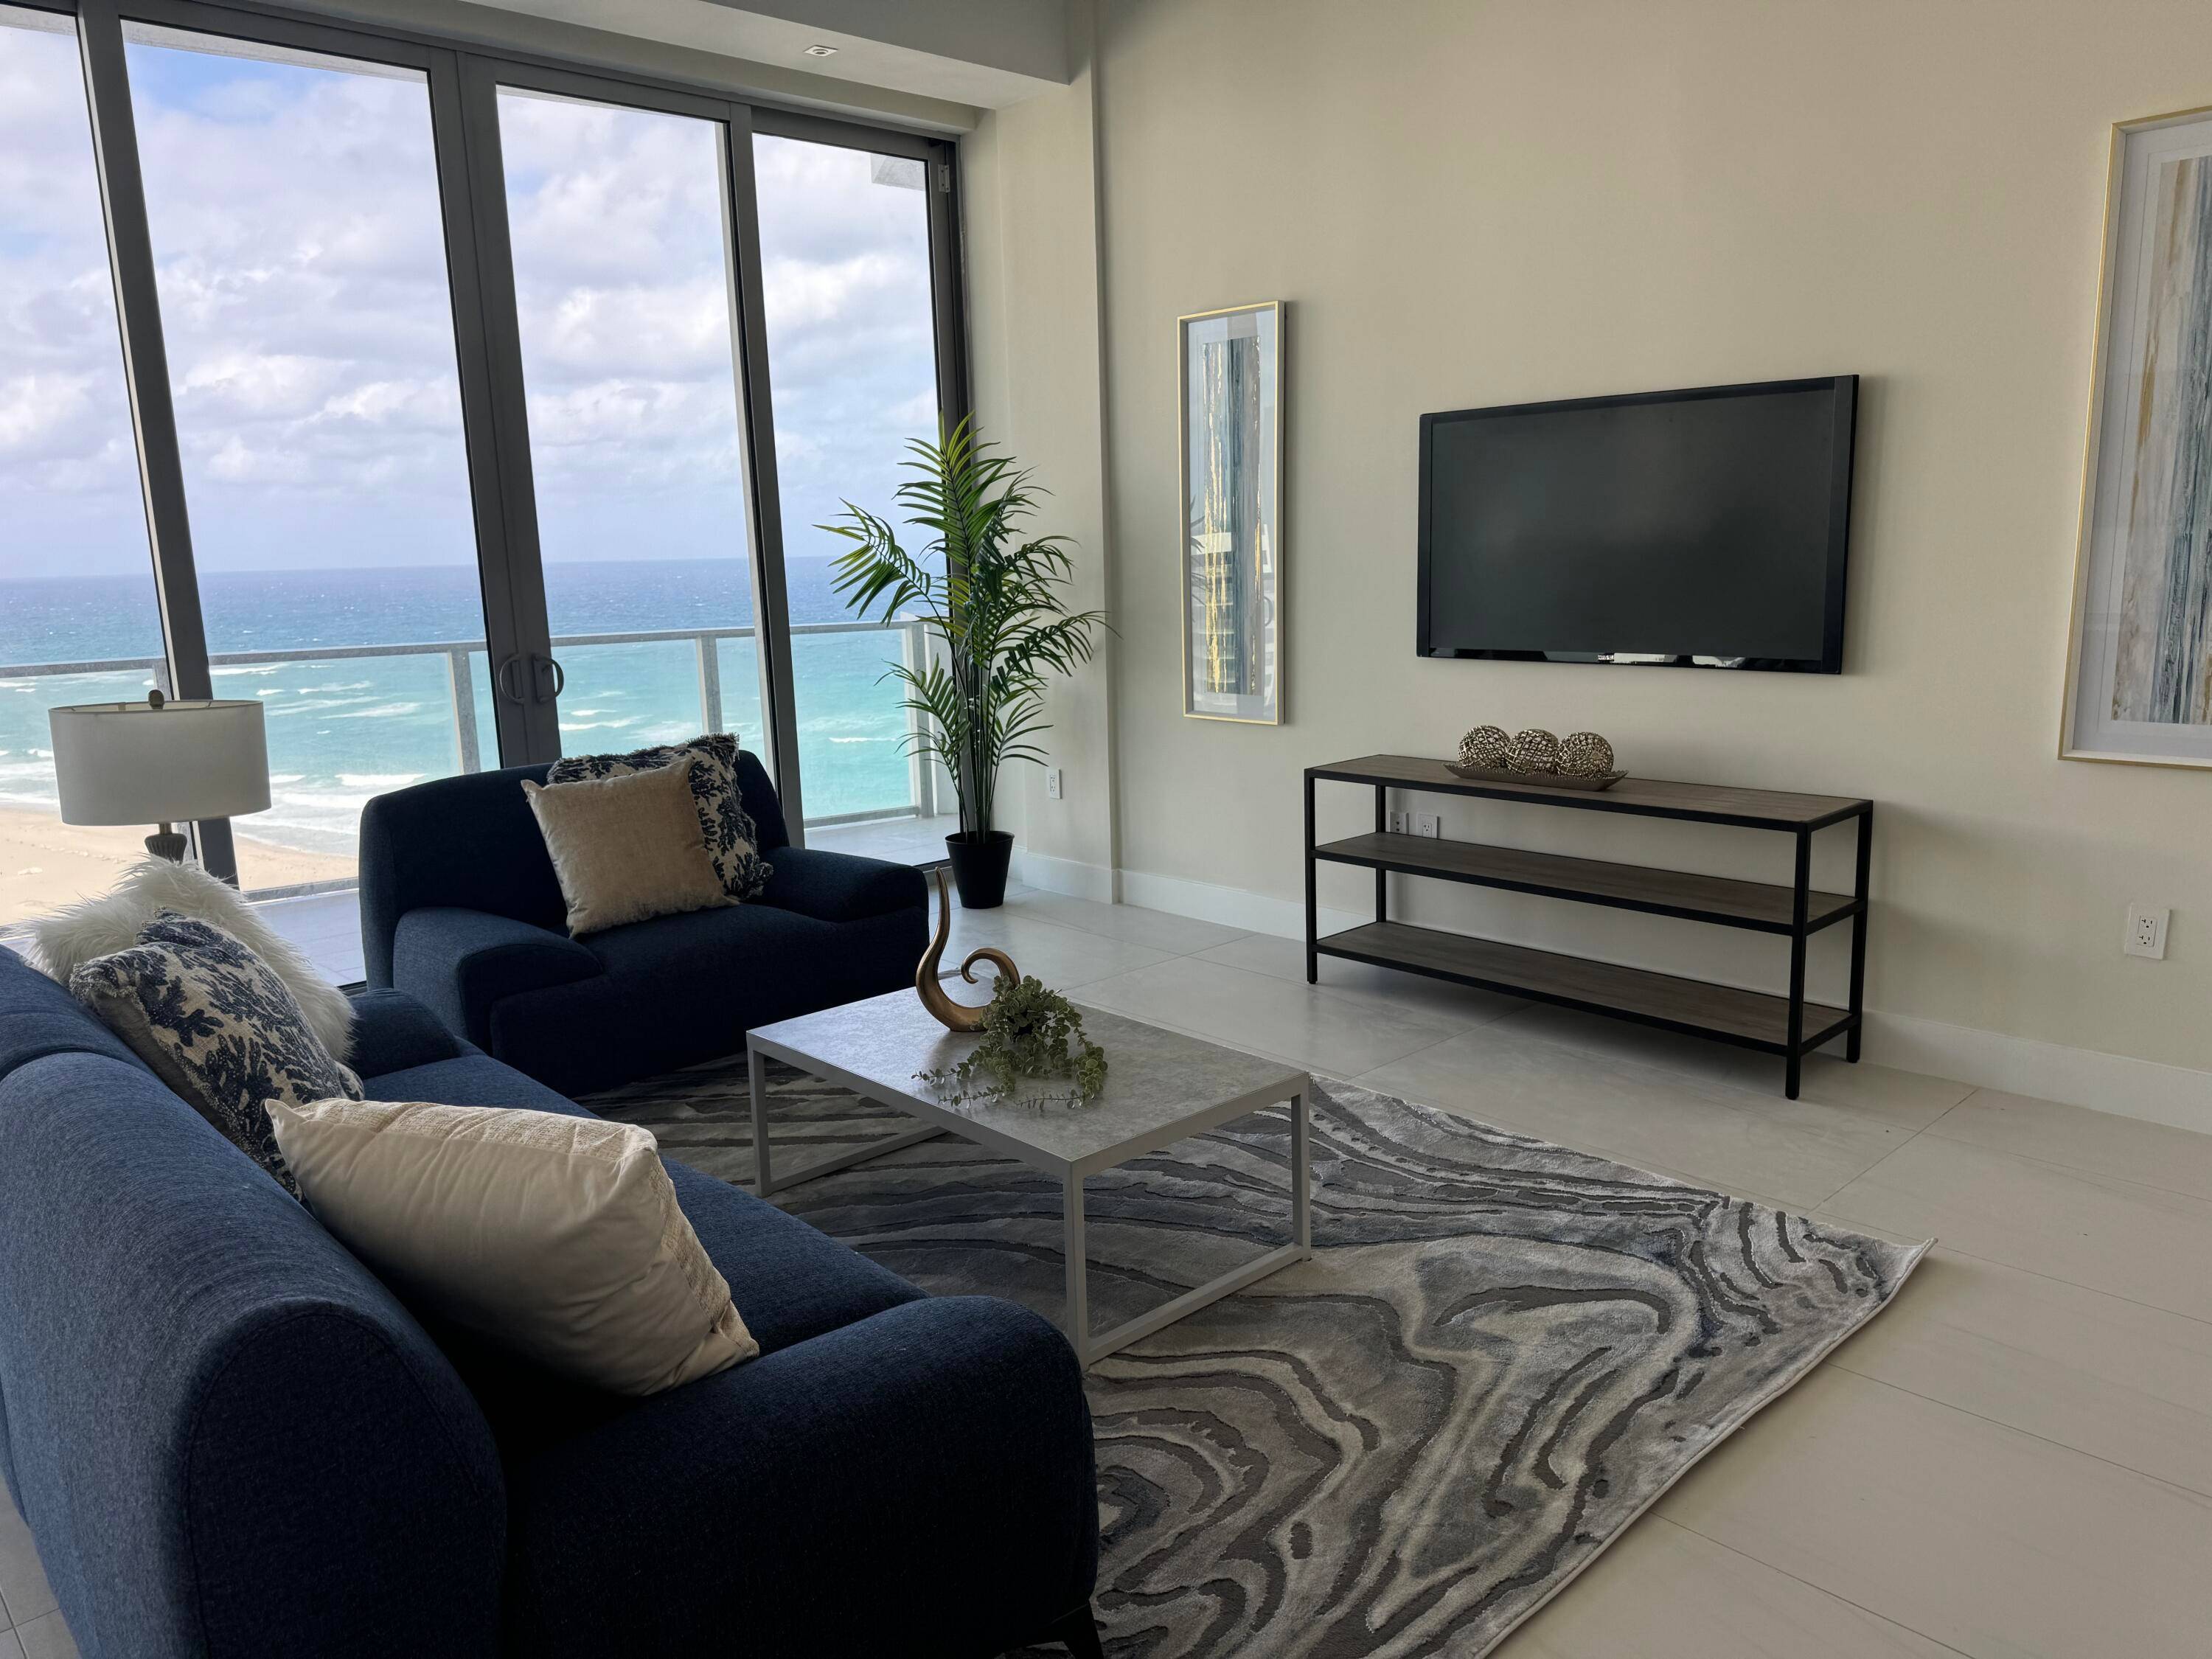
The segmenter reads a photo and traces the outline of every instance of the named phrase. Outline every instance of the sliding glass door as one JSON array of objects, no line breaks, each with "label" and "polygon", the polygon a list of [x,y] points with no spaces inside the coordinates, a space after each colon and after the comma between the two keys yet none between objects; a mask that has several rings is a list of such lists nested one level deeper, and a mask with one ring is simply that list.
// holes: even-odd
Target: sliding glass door
[{"label": "sliding glass door", "polygon": [[420,70],[158,26],[126,22],[127,65],[211,678],[217,695],[263,702],[271,771],[270,811],[235,824],[239,877],[248,890],[293,891],[352,879],[361,807],[374,793],[497,762],[484,625],[427,78]]},{"label": "sliding glass door", "polygon": [[923,159],[861,146],[866,135],[826,124],[793,124],[813,137],[763,131],[753,139],[768,353],[775,402],[785,574],[793,627],[793,677],[798,742],[816,842],[908,859],[943,858],[943,836],[957,828],[957,811],[933,772],[908,753],[908,715],[886,665],[920,666],[931,645],[916,623],[856,630],[834,585],[833,557],[851,544],[822,529],[851,503],[899,524],[896,486],[911,476],[909,444],[938,438],[941,401],[932,265],[931,166]]},{"label": "sliding glass door", "polygon": [[964,409],[952,150],[948,142],[770,110],[731,96],[503,57],[431,36],[186,0],[0,0],[0,928],[110,883],[143,834],[58,824],[45,711],[63,702],[213,695],[256,697],[266,708],[273,807],[248,819],[193,826],[202,861],[256,894],[301,893],[351,882],[361,805],[378,792],[453,773],[732,732],[771,769],[792,826],[893,857],[938,857],[942,788],[899,752],[907,720],[881,669],[932,648],[911,625],[854,623],[831,592],[820,524],[846,499],[890,512],[900,447]]},{"label": "sliding glass door", "polygon": [[739,404],[728,197],[729,138],[723,121],[503,84],[497,93],[498,126],[546,613],[560,677],[559,738],[565,752],[625,750],[724,731],[773,759],[764,727],[750,554],[749,489]]}]

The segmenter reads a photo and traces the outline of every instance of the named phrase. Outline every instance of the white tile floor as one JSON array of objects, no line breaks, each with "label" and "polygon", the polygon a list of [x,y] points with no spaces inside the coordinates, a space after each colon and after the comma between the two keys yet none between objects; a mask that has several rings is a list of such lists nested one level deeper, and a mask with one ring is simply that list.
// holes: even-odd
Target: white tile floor
[{"label": "white tile floor", "polygon": [[[1796,1103],[1780,1097],[1778,1065],[1760,1056],[1334,961],[1309,988],[1297,945],[1159,914],[1016,890],[1001,911],[955,914],[955,953],[988,943],[1084,1001],[1869,1231],[1943,1241],[1889,1310],[1686,1477],[1580,1579],[1504,1644],[1501,1659],[1925,1659],[1960,1653],[1982,1659],[2205,1659],[2212,1638],[2212,1138],[1881,1068],[1815,1060]],[[72,1651],[20,1522],[0,1516],[0,1598],[29,1658]]]}]

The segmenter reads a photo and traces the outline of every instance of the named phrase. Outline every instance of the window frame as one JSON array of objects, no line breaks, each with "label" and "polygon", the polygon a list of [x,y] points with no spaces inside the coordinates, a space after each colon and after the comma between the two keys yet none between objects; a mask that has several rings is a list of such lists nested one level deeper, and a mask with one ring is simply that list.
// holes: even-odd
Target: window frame
[{"label": "window frame", "polygon": [[[125,56],[125,27],[141,23],[412,70],[424,76],[428,98],[477,562],[501,765],[550,761],[560,754],[556,702],[562,677],[550,647],[498,122],[497,88],[507,86],[711,120],[722,131],[724,224],[766,747],[793,844],[805,845],[804,779],[799,763],[752,141],[757,132],[921,160],[927,169],[933,324],[940,417],[955,424],[970,411],[957,139],[946,135],[799,110],[701,82],[583,60],[487,46],[463,38],[222,0],[10,0],[11,5],[73,18],[82,63],[169,684],[179,697],[209,697],[212,684]],[[205,868],[235,884],[239,872],[228,820],[190,825]]]}]

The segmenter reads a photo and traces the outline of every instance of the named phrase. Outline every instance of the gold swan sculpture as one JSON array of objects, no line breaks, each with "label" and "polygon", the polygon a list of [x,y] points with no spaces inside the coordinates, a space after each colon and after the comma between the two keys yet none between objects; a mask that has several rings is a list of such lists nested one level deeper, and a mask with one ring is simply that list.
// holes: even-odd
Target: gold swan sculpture
[{"label": "gold swan sculpture", "polygon": [[[948,1029],[960,1033],[983,1030],[988,1007],[966,1005],[951,999],[939,978],[940,963],[949,940],[951,898],[946,887],[945,871],[941,865],[933,872],[938,900],[939,917],[935,934],[917,969],[915,986],[925,1008]],[[1012,959],[1005,953],[989,946],[971,951],[958,969],[963,979],[970,983],[979,983],[973,969],[979,961],[990,963],[1004,980],[1018,982],[1021,975]]]}]

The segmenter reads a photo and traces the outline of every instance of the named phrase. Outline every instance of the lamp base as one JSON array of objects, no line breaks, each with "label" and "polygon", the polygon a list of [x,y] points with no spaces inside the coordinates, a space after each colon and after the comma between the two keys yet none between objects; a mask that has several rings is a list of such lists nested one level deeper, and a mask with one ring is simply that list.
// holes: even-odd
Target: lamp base
[{"label": "lamp base", "polygon": [[189,845],[186,835],[173,831],[165,823],[160,831],[145,838],[144,844],[150,854],[157,858],[180,864],[184,862]]}]

